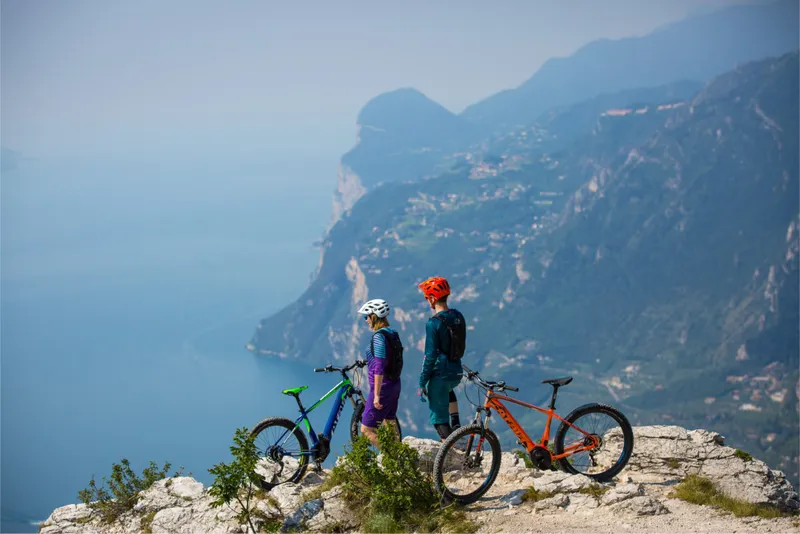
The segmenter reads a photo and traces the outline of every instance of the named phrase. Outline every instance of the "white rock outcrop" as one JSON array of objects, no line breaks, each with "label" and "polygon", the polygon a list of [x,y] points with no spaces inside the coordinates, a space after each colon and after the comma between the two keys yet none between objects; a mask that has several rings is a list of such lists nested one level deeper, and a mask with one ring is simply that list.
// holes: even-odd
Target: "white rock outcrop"
[{"label": "white rock outcrop", "polygon": [[[718,489],[734,497],[758,504],[770,504],[786,510],[800,509],[797,494],[782,472],[772,470],[762,462],[725,445],[722,435],[704,430],[688,430],[675,426],[634,426],[634,452],[627,466],[613,482],[601,484],[584,475],[526,468],[523,461],[509,451],[502,453],[499,473],[493,486],[482,500],[466,508],[467,516],[479,525],[479,532],[496,532],[499,524],[507,531],[552,532],[553,528],[578,532],[585,526],[585,519],[570,519],[591,515],[593,530],[614,532],[620,528],[653,532],[684,525],[691,529],[710,511],[669,497],[674,485],[689,474],[698,474],[711,480]],[[118,534],[140,532],[186,533],[193,532],[228,533],[248,532],[248,526],[240,524],[232,507],[212,508],[208,489],[191,477],[175,477],[159,481],[142,493],[136,506],[111,525],[101,524],[100,515],[84,504],[72,504],[56,509],[42,525],[41,532],[47,534],[86,532]],[[343,498],[341,487],[336,487],[310,499],[307,492],[325,481],[327,473],[310,471],[299,484],[285,484],[272,489],[268,494],[261,492],[256,502],[258,513],[255,526],[260,529],[266,521],[283,532],[295,530],[315,532],[332,531],[342,532],[359,531],[357,515]],[[716,513],[713,529],[748,531],[779,532],[800,526],[800,522],[791,518],[770,519],[742,518]],[[441,445],[438,441],[407,436],[402,441],[419,451],[421,472],[430,473],[434,459]]]}]

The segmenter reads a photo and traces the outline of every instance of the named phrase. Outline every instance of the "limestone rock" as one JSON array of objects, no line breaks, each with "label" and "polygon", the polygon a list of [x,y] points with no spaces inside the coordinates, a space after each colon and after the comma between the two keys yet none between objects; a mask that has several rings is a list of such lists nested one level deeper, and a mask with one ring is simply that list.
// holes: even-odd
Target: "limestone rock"
[{"label": "limestone rock", "polygon": [[283,523],[280,532],[286,532],[298,528],[303,528],[305,522],[318,514],[324,507],[324,503],[323,499],[316,499],[307,502],[294,512],[286,517]]},{"label": "limestone rock", "polygon": [[584,475],[572,475],[561,472],[549,472],[534,481],[534,487],[539,491],[554,493],[570,493],[579,491],[590,487],[599,486],[596,481]]},{"label": "limestone rock", "polygon": [[611,506],[611,511],[628,513],[641,516],[650,515],[658,515],[670,513],[669,511],[660,500],[650,496],[636,496],[620,502]]},{"label": "limestone rock", "polygon": [[609,491],[601,497],[600,501],[602,505],[611,505],[638,496],[644,495],[644,490],[641,485],[633,484],[625,484],[614,488]]},{"label": "limestone rock", "polygon": [[[772,504],[788,510],[800,509],[798,494],[781,471],[770,469],[763,461],[738,456],[735,449],[724,445],[724,437],[718,433],[706,430],[689,430],[676,426],[634,426],[634,450],[627,467],[623,472],[637,482],[679,480],[690,474],[696,474],[708,478],[722,491],[730,496],[756,504]],[[621,440],[620,432],[609,432],[608,440]]]},{"label": "limestone rock", "polygon": [[523,503],[522,496],[528,491],[524,489],[519,490],[515,490],[507,494],[500,499],[501,503],[508,506],[518,506]]},{"label": "limestone rock", "polygon": [[308,490],[299,484],[286,483],[275,487],[269,493],[277,502],[279,508],[284,515],[290,514],[299,508],[302,503],[302,499],[303,493]]},{"label": "limestone rock", "polygon": [[538,501],[534,505],[535,510],[550,510],[560,508],[564,508],[569,505],[570,499],[567,495],[563,494],[558,494],[552,497]]},{"label": "limestone rock", "polygon": [[358,525],[355,515],[348,507],[341,495],[342,490],[339,486],[322,494],[322,499],[325,503],[322,511],[305,523],[305,529],[312,531],[326,531],[335,526],[346,529],[352,529],[357,527]]},{"label": "limestone rock", "polygon": [[411,436],[407,436],[403,438],[402,442],[417,450],[420,460],[419,469],[423,472],[428,473],[432,472],[435,458],[441,446],[441,442],[436,440],[419,438]]}]

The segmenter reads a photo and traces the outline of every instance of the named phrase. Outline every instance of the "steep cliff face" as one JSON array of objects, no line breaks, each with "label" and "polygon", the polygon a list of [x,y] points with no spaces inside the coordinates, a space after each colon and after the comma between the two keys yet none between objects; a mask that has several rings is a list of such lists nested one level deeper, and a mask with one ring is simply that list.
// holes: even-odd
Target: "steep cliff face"
[{"label": "steep cliff face", "polygon": [[332,227],[344,216],[348,214],[357,201],[366,193],[366,189],[362,183],[361,179],[348,165],[340,164],[337,175],[337,186],[333,196],[333,202],[331,220],[326,232],[329,232]]},{"label": "steep cliff face", "polygon": [[[415,287],[420,280],[435,273],[447,276],[455,290],[452,302],[469,320],[467,361],[495,373],[516,372],[534,381],[559,372],[580,375],[582,385],[567,394],[571,402],[606,399],[625,404],[635,421],[672,420],[683,425],[712,421],[740,444],[763,452],[794,474],[796,469],[797,417],[798,136],[798,60],[795,54],[746,65],[713,81],[692,99],[679,100],[660,89],[625,106],[620,99],[578,131],[565,132],[564,115],[582,116],[587,111],[565,110],[546,115],[534,123],[447,155],[448,169],[435,177],[387,182],[369,189],[323,239],[324,260],[312,285],[298,301],[260,324],[252,343],[253,350],[316,362],[353,359],[365,344],[367,331],[355,313],[360,299],[385,297],[395,309],[391,319],[401,332],[410,362],[421,357],[425,320],[430,312]],[[410,365],[407,380],[413,383],[418,366]]]}]

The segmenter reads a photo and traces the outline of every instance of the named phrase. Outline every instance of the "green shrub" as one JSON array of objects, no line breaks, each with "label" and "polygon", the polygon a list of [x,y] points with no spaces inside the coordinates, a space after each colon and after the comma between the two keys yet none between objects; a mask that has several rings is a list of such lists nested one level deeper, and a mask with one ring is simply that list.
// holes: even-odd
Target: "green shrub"
[{"label": "green shrub", "polygon": [[143,534],[152,534],[152,522],[156,514],[156,511],[151,511],[142,518],[140,523],[140,527]]},{"label": "green shrub", "polygon": [[[141,479],[131,468],[129,461],[123,458],[119,464],[113,464],[110,479],[103,478],[103,484],[98,486],[93,475],[87,488],[79,491],[78,496],[82,503],[86,504],[92,509],[99,513],[103,522],[110,523],[126,512],[133,509],[139,498],[139,493],[149,488],[157,481],[166,477],[171,465],[167,463],[159,470],[157,464],[151,461],[149,466],[143,470]],[[183,467],[172,476],[182,476]]]},{"label": "green shrub", "polygon": [[748,453],[742,450],[738,449],[736,449],[734,453],[737,457],[745,461],[746,462],[752,461],[753,457]]},{"label": "green shrub", "polygon": [[360,436],[347,449],[339,465],[334,468],[331,474],[331,485],[339,484],[342,488],[344,497],[358,516],[364,530],[371,532],[443,532],[455,529],[459,532],[474,532],[475,526],[467,520],[462,510],[452,506],[443,508],[430,476],[419,471],[419,456],[416,450],[398,440],[392,428],[382,425],[377,430],[381,454],[381,463],[367,438]]},{"label": "green shrub", "polygon": [[234,502],[239,505],[239,511],[236,518],[242,523],[247,523],[253,531],[257,532],[252,520],[257,518],[256,497],[260,490],[260,477],[255,470],[259,459],[257,449],[254,443],[255,436],[251,435],[247,428],[238,428],[234,436],[234,444],[229,448],[234,460],[229,464],[222,462],[207,470],[216,477],[209,490],[209,494],[216,499],[211,502],[211,507],[217,507]]}]

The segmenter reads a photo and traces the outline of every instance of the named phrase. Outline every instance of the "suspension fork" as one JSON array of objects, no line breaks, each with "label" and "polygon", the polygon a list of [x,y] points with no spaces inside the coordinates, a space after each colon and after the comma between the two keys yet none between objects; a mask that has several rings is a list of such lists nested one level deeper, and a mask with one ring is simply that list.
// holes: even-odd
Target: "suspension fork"
[{"label": "suspension fork", "polygon": [[[487,394],[485,405],[477,408],[473,424],[479,424],[482,430],[487,429],[489,424],[489,420],[491,413],[488,407],[488,391]],[[474,439],[474,434],[471,434],[468,439],[465,451],[469,456],[471,449]],[[485,438],[482,432],[477,447],[477,451],[481,450]],[[482,422],[481,420],[481,412],[487,412]]]}]

